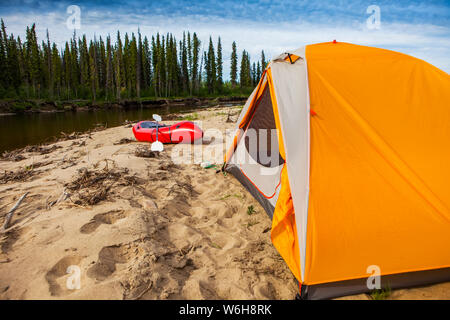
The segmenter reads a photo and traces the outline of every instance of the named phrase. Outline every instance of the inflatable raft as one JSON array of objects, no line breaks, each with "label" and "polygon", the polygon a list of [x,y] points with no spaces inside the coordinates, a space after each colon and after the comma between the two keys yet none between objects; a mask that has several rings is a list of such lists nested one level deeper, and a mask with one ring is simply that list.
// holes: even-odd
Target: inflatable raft
[{"label": "inflatable raft", "polygon": [[135,137],[138,141],[152,142],[156,141],[156,130],[158,130],[158,140],[162,143],[191,143],[203,137],[203,132],[195,123],[188,121],[184,121],[171,125],[167,125],[150,121],[141,121],[133,126],[132,130]]}]

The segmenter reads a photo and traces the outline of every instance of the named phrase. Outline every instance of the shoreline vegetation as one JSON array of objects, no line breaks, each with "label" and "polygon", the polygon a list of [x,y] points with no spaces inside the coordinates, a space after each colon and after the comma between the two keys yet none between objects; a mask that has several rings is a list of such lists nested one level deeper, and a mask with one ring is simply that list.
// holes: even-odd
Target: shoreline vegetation
[{"label": "shoreline vegetation", "polygon": [[35,113],[77,111],[83,111],[103,109],[122,109],[145,108],[156,108],[172,106],[198,107],[218,105],[229,105],[244,104],[248,97],[246,94],[239,96],[227,96],[205,97],[188,97],[166,98],[157,98],[153,97],[136,99],[126,99],[118,101],[97,101],[77,99],[72,100],[60,101],[29,99],[19,100],[21,99],[9,99],[0,101],[0,115],[9,115],[29,113]]},{"label": "shoreline vegetation", "polygon": [[164,99],[176,100],[181,99],[207,99],[221,97],[237,97],[248,96],[257,84],[267,64],[263,49],[259,57],[251,59],[249,54],[244,48],[238,55],[238,47],[235,41],[231,44],[231,53],[229,58],[230,74],[225,76],[223,68],[224,63],[221,38],[213,39],[210,35],[209,42],[203,43],[195,32],[185,31],[179,40],[171,33],[163,34],[143,35],[138,28],[137,33],[122,34],[118,30],[115,35],[108,34],[105,39],[101,36],[88,39],[85,34],[80,36],[75,33],[59,48],[55,42],[51,42],[47,29],[46,39],[38,39],[35,24],[26,28],[25,37],[9,34],[3,19],[1,19],[0,40],[0,97],[3,105],[11,105],[11,110],[28,110],[41,101],[46,101],[44,109],[53,104],[53,109],[64,108],[64,101],[73,101],[77,104],[104,105],[127,104],[122,101],[157,101]]}]

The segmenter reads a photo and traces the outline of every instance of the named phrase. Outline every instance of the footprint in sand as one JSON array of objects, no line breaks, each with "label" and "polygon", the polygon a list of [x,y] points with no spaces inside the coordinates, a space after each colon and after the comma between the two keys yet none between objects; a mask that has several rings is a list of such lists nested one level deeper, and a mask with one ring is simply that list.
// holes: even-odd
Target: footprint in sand
[{"label": "footprint in sand", "polygon": [[93,266],[88,269],[87,274],[88,277],[101,281],[105,280],[107,278],[113,274],[116,270],[116,264],[121,264],[126,263],[132,259],[140,254],[140,250],[136,245],[130,244],[126,244],[124,245],[116,245],[103,247],[100,251],[98,255],[98,260]]},{"label": "footprint in sand", "polygon": [[113,224],[117,222],[118,220],[126,218],[130,213],[129,211],[121,210],[114,210],[104,213],[95,215],[91,220],[91,221],[85,224],[80,228],[80,232],[84,234],[89,234],[93,232],[102,224]]},{"label": "footprint in sand", "polygon": [[185,285],[182,289],[183,298],[188,299],[196,300],[215,299],[220,299],[213,285],[205,281],[200,280],[196,279],[187,280]]},{"label": "footprint in sand", "polygon": [[0,241],[0,252],[4,254],[8,253],[8,252],[18,240],[22,234],[22,230],[17,228],[13,228],[5,233]]},{"label": "footprint in sand", "polygon": [[64,226],[58,225],[56,227],[52,229],[45,233],[45,235],[41,238],[40,239],[38,243],[40,245],[49,245],[63,238],[65,234],[65,232],[63,227]]},{"label": "footprint in sand", "polygon": [[49,291],[52,296],[59,296],[69,294],[74,291],[67,289],[66,285],[67,277],[71,276],[67,271],[68,267],[74,265],[79,266],[83,258],[74,254],[73,256],[67,256],[58,261],[52,268],[51,270],[46,273],[45,278],[49,285]]},{"label": "footprint in sand", "polygon": [[270,300],[277,299],[277,293],[275,288],[270,282],[264,281],[262,283],[258,283],[253,289],[256,299],[268,299]]},{"label": "footprint in sand", "polygon": [[7,254],[13,247],[22,245],[26,242],[35,237],[36,234],[28,231],[33,230],[27,226],[25,227],[14,227],[10,229],[3,234],[0,234],[0,253]]}]

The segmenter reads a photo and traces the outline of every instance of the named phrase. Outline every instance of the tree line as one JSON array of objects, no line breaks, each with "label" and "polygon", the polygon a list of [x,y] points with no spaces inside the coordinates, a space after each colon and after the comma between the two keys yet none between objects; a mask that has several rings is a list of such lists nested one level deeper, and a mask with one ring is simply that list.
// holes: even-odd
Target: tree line
[{"label": "tree line", "polygon": [[109,34],[105,39],[95,37],[88,42],[85,34],[78,38],[74,31],[72,38],[65,42],[64,48],[58,48],[55,42],[51,43],[48,31],[46,39],[39,44],[36,34],[35,24],[27,28],[24,40],[12,34],[8,35],[3,20],[1,20],[0,41],[0,98],[25,98],[62,100],[87,99],[109,101],[150,97],[212,96],[217,95],[248,94],[257,83],[267,63],[263,51],[259,60],[252,63],[247,51],[243,50],[239,63],[236,42],[232,42],[231,64],[229,81],[224,81],[221,37],[218,37],[216,44],[210,36],[207,50],[203,50],[202,43],[195,32],[183,32],[182,39],[178,40],[170,33],[152,35],[150,39],[140,33],[122,36],[118,30],[113,40]]}]

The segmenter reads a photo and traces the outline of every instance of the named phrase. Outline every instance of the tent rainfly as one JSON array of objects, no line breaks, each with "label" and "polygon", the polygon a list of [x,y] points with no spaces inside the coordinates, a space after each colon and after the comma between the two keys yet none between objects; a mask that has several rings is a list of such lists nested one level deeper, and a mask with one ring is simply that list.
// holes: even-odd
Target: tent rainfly
[{"label": "tent rainfly", "polygon": [[237,130],[232,144],[225,157],[224,170],[233,174],[260,203],[272,220],[271,240],[299,282],[301,299],[323,299],[371,291],[372,270],[379,270],[381,287],[398,288],[450,281],[450,76],[445,72],[421,60],[398,52],[334,41],[311,45],[280,55],[270,62],[239,116]]}]

